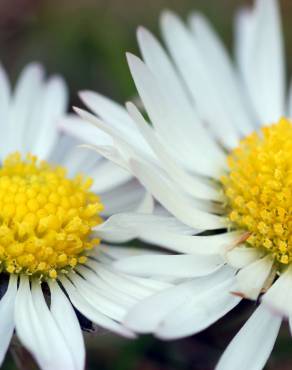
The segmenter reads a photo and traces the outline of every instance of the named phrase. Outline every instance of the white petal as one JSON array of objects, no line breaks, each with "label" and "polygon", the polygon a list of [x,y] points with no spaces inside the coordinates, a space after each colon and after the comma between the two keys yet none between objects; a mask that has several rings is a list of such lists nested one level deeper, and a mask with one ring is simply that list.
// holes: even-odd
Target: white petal
[{"label": "white petal", "polygon": [[223,263],[222,259],[218,256],[192,255],[148,255],[144,256],[136,256],[114,262],[114,267],[120,271],[139,276],[164,276],[185,278],[188,277],[196,277],[208,275],[218,269]]},{"label": "white petal", "polygon": [[204,289],[208,290],[212,286],[217,283],[218,284],[226,279],[235,274],[228,268],[225,267],[210,276],[191,280],[181,284],[179,284],[171,288],[165,289],[136,304],[128,313],[125,319],[125,324],[131,329],[141,333],[146,333],[155,332],[160,324],[169,313],[179,310],[189,301],[190,297],[195,296]]},{"label": "white petal", "polygon": [[229,148],[237,145],[239,138],[239,133],[223,106],[220,94],[217,93],[213,86],[213,80],[205,64],[200,51],[192,36],[180,19],[172,13],[168,11],[163,13],[161,20],[161,25],[164,39],[177,66],[189,90],[192,97],[196,103],[200,115],[204,118],[214,131],[219,140],[225,144]]},{"label": "white petal", "polygon": [[0,302],[0,332],[2,333],[0,343],[0,365],[1,367],[4,359],[9,345],[13,334],[15,324],[14,323],[14,311],[15,301],[17,290],[17,276],[11,275],[9,280],[9,284],[7,290],[2,298]]},{"label": "white petal", "polygon": [[232,277],[223,281],[215,283],[207,289],[202,286],[200,291],[190,297],[188,301],[183,306],[169,314],[163,321],[156,331],[156,335],[160,338],[165,339],[177,339],[200,332],[222,317],[236,306],[240,302],[241,298],[230,293],[235,289],[237,283],[235,277],[231,276]]},{"label": "white petal", "polygon": [[[242,65],[242,72],[247,90],[256,110],[261,124],[267,124],[276,121],[285,114],[284,104],[285,100],[285,73],[281,24],[279,13],[278,4],[277,0],[257,0],[255,7],[252,13],[249,17],[245,15],[245,21],[243,30],[246,34],[245,46],[248,50],[241,52],[245,59]],[[273,79],[269,78],[273,75]]]},{"label": "white petal", "polygon": [[172,232],[183,233],[191,233],[190,228],[186,227],[173,217],[167,217],[154,215],[150,214],[128,213],[122,213],[118,214],[114,214],[107,220],[99,226],[95,228],[95,232],[98,237],[104,240],[112,242],[116,242],[129,240],[142,234],[144,228],[150,229],[150,228],[154,229],[166,227],[171,228]]},{"label": "white petal", "polygon": [[31,351],[42,370],[52,370],[57,368],[64,369],[74,369],[73,360],[72,356],[56,323],[53,318],[45,301],[39,282],[32,282],[32,292],[31,292],[28,279],[22,276],[16,299],[15,312],[15,319],[17,334],[24,345]]},{"label": "white petal", "polygon": [[[127,217],[128,213],[122,213],[120,214],[114,214],[103,223],[95,228],[95,233],[99,238],[109,242],[125,242],[135,238],[137,236],[137,232],[135,228],[130,224]],[[135,217],[135,215],[133,212],[132,216]]]},{"label": "white petal", "polygon": [[[9,110],[11,99],[11,89],[7,74],[2,65],[0,63],[0,124],[1,130],[5,132],[9,129]],[[3,143],[3,146],[5,146],[5,143]],[[1,149],[0,151],[1,153],[3,149]]]},{"label": "white petal", "polygon": [[81,329],[77,318],[73,308],[70,302],[63,292],[59,286],[57,282],[53,282],[49,280],[49,284],[51,295],[51,304],[50,309],[53,317],[57,324],[59,329],[62,333],[67,345],[70,350],[75,365],[74,370],[83,370],[85,363],[85,348],[84,341]]},{"label": "white petal", "polygon": [[221,100],[221,102],[230,117],[238,128],[242,135],[246,136],[248,134],[254,129],[252,121],[245,106],[244,96],[240,88],[240,85],[234,68],[223,44],[207,19],[202,14],[196,13],[191,16],[190,21],[191,27],[193,31],[193,35],[200,51],[205,64],[212,79],[213,86]]},{"label": "white petal", "polygon": [[32,300],[30,288],[29,281],[27,277],[21,277],[17,293],[14,311],[15,319],[16,332],[20,340],[26,347],[36,357],[41,350],[41,342],[37,337],[37,329],[36,327],[38,324],[35,319],[35,315],[36,315]]},{"label": "white petal", "polygon": [[231,232],[208,236],[186,235],[181,235],[177,233],[169,231],[161,226],[161,229],[157,228],[156,232],[153,232],[153,229],[145,227],[139,234],[140,238],[149,243],[175,251],[182,253],[195,254],[222,254],[224,250],[236,244],[239,238],[239,234],[236,232]]},{"label": "white petal", "polygon": [[[30,143],[30,150],[41,158],[48,158],[57,140],[59,134],[58,121],[65,113],[67,106],[68,95],[67,88],[63,79],[57,76],[54,76],[48,81],[43,89],[42,94],[41,101],[39,102],[41,111],[37,121],[29,126],[27,131],[25,137]],[[32,141],[31,137],[37,137],[37,140]]]},{"label": "white petal", "polygon": [[242,73],[244,79],[246,74],[249,67],[249,63],[250,53],[252,41],[252,36],[254,18],[252,9],[247,7],[239,10],[236,15],[234,24],[235,28],[235,37],[234,44],[236,61],[239,68],[239,72]]},{"label": "white petal", "polygon": [[261,305],[260,305],[228,346],[216,367],[216,370],[247,370],[262,370],[273,348],[281,323],[281,318],[273,315]]},{"label": "white petal", "polygon": [[43,82],[43,69],[39,64],[31,63],[24,68],[17,82],[13,98],[10,114],[10,124],[8,133],[11,133],[11,136],[7,138],[10,142],[10,152],[17,150],[23,151],[25,142],[24,137],[31,118],[35,102],[38,100],[41,90]]},{"label": "white petal", "polygon": [[273,259],[269,255],[252,263],[251,263],[239,271],[237,275],[238,284],[239,290],[245,296],[252,299],[256,300],[260,293],[271,272],[272,267],[273,263]]},{"label": "white petal", "polygon": [[105,226],[114,228],[116,227],[133,228],[136,230],[141,231],[146,228],[149,229],[166,230],[170,232],[185,235],[195,234],[198,231],[184,224],[174,217],[169,215],[150,214],[126,213],[120,213],[112,216],[103,224],[97,227],[96,230],[104,230],[107,228]]}]

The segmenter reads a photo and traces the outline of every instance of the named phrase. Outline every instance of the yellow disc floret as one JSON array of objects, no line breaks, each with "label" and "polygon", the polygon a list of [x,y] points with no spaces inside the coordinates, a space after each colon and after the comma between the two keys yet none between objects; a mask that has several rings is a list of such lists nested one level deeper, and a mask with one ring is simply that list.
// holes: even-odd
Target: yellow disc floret
[{"label": "yellow disc floret", "polygon": [[99,243],[99,240],[91,237],[92,228],[102,222],[99,213],[103,208],[98,196],[89,191],[92,184],[92,180],[79,175],[72,179],[67,178],[65,168],[53,166],[44,161],[38,161],[37,157],[28,154],[24,161],[19,153],[13,153],[4,161],[0,170],[0,271],[17,274],[22,273],[29,275],[35,274],[45,278],[49,277],[55,279],[59,273],[68,271],[80,263],[85,263],[87,251]]},{"label": "yellow disc floret", "polygon": [[231,152],[228,158],[229,174],[221,179],[227,200],[227,209],[230,222],[236,227],[251,232],[246,242],[255,247],[260,248],[272,254],[277,261],[285,265],[292,261],[292,122],[283,117],[278,123],[261,129],[259,133],[254,133],[242,140],[237,148]]}]

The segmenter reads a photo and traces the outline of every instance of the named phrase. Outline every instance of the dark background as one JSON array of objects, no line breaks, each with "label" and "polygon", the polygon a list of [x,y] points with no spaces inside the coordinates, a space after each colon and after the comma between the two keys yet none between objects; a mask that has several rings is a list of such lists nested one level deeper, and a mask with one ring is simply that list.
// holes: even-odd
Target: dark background
[{"label": "dark background", "polygon": [[[85,88],[96,90],[121,102],[135,96],[136,92],[130,77],[124,55],[125,51],[138,52],[135,36],[135,31],[138,25],[143,25],[158,34],[158,19],[160,11],[166,8],[174,10],[185,18],[190,10],[198,9],[208,16],[230,50],[233,42],[232,33],[233,15],[239,6],[250,4],[250,1],[238,0],[135,0],[0,0],[0,59],[14,82],[23,65],[31,61],[41,61],[49,73],[61,73],[69,84],[71,104],[79,104],[76,92]],[[252,311],[255,305],[247,302],[199,335],[179,341],[163,342],[154,339],[150,336],[145,336],[135,341],[128,341],[108,333],[95,337],[86,334],[88,352],[86,370],[182,370],[186,369],[199,370],[211,370],[225,347]],[[292,355],[289,330],[285,323],[282,329],[272,356],[266,368],[272,370],[292,369]],[[283,19],[287,60],[287,72],[289,77],[292,67],[292,31],[291,27],[292,13],[292,1],[280,1]],[[6,370],[16,369],[11,356],[9,354],[2,368]]]}]

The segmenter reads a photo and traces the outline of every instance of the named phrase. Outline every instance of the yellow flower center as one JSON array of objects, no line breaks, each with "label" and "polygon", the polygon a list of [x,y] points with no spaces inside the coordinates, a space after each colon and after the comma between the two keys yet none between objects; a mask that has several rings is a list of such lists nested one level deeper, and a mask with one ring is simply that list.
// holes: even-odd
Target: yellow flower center
[{"label": "yellow flower center", "polygon": [[233,226],[251,232],[246,242],[255,248],[260,248],[264,251],[271,253],[275,260],[285,265],[292,261],[292,122],[282,117],[278,123],[262,128],[259,133],[254,133],[242,140],[237,148],[232,151],[228,157],[229,174],[222,177],[221,181],[227,200],[227,206],[228,216]]},{"label": "yellow flower center", "polygon": [[4,272],[18,274],[37,275],[41,278],[50,278],[55,279],[59,273],[65,273],[79,264],[85,263],[87,251],[99,243],[98,239],[91,238],[92,228],[103,221],[98,214],[103,208],[98,196],[89,191],[92,184],[92,180],[79,175],[72,179],[67,178],[65,168],[53,166],[44,161],[39,161],[36,156],[28,155],[24,161],[19,153],[14,153],[6,158],[0,170],[0,269]]}]

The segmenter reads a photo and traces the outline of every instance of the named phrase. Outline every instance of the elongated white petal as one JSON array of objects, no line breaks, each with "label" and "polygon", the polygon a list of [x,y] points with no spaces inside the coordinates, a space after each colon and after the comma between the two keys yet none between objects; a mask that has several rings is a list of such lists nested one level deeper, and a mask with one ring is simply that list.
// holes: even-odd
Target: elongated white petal
[{"label": "elongated white petal", "polygon": [[127,213],[123,214],[116,214],[112,216],[107,220],[96,228],[95,232],[98,237],[106,241],[111,242],[125,242],[131,240],[138,234],[133,226],[131,228],[129,222],[125,221]]},{"label": "elongated white petal", "polygon": [[252,299],[256,299],[260,293],[263,287],[271,272],[272,267],[273,263],[273,260],[269,255],[252,263],[241,269],[237,275],[238,284],[239,290],[245,296]]},{"label": "elongated white petal", "polygon": [[[105,222],[96,228],[97,232],[106,230],[110,231],[120,227],[133,229],[140,233],[144,233],[145,230],[154,230],[158,232],[165,230],[165,231],[180,235],[190,235],[198,233],[198,230],[195,229],[184,224],[176,218],[167,214],[167,215],[139,213],[128,213],[127,212],[113,215]],[[219,240],[220,240],[219,234],[217,235]]]},{"label": "elongated white petal", "polygon": [[191,255],[148,255],[146,256],[141,256],[129,257],[129,258],[120,260],[114,263],[114,267],[121,271],[139,276],[172,276],[184,278],[189,277],[195,277],[207,275],[213,272],[223,264],[223,260],[219,256]]},{"label": "elongated white petal", "polygon": [[231,232],[209,236],[187,235],[183,235],[169,231],[165,228],[157,229],[157,232],[154,233],[152,228],[145,227],[138,236],[148,243],[152,243],[158,246],[182,253],[195,254],[203,254],[207,255],[212,254],[222,254],[227,249],[236,244],[239,238],[239,234],[236,232]]},{"label": "elongated white petal", "polygon": [[213,87],[213,81],[205,64],[199,49],[190,33],[180,19],[172,13],[168,11],[163,13],[161,20],[161,24],[163,36],[171,54],[177,66],[192,97],[196,103],[200,114],[207,122],[214,132],[220,141],[224,143],[229,148],[237,145],[239,138],[239,133],[223,106],[220,95],[217,94]]},{"label": "elongated white petal", "polygon": [[21,277],[20,282],[17,293],[14,310],[16,331],[18,336],[21,341],[31,353],[33,353],[35,358],[41,349],[43,342],[39,341],[36,334],[36,325],[38,324],[35,319],[35,311],[32,300],[30,288],[29,281],[27,277]]},{"label": "elongated white petal", "polygon": [[239,10],[236,15],[234,24],[235,26],[235,39],[234,44],[236,61],[239,68],[239,73],[241,73],[244,80],[248,74],[248,70],[251,66],[249,61],[251,53],[253,32],[254,15],[252,9],[247,7]]},{"label": "elongated white petal", "polygon": [[59,286],[57,282],[53,282],[49,280],[49,284],[51,295],[51,303],[50,310],[52,315],[58,326],[71,353],[74,363],[74,370],[83,370],[85,363],[85,348],[84,341],[81,329],[77,318],[73,308],[70,302],[63,292]]},{"label": "elongated white petal", "polygon": [[[244,42],[243,46],[248,50],[243,50],[241,54],[244,60],[241,65],[244,82],[261,124],[265,124],[273,122],[285,114],[284,106],[285,96],[285,72],[283,52],[283,45],[281,27],[277,0],[257,0],[254,8],[251,14],[243,14],[241,20],[242,31],[246,34],[243,36]],[[272,82],[270,76],[273,76]]]},{"label": "elongated white petal", "polygon": [[262,305],[260,305],[228,346],[216,367],[216,370],[247,370],[262,370],[273,348],[281,323],[281,318],[272,314]]},{"label": "elongated white petal", "polygon": [[17,276],[11,275],[9,280],[9,284],[7,290],[2,298],[0,302],[0,332],[2,333],[0,341],[0,367],[2,364],[4,359],[10,342],[13,334],[15,324],[14,323],[14,311],[15,301],[17,290]]},{"label": "elongated white petal", "polygon": [[37,354],[41,367],[50,369],[55,368],[74,368],[74,362],[73,355],[70,350],[70,348],[57,324],[49,310],[40,285],[38,281],[32,281],[32,289],[31,296],[35,310],[38,335],[37,334],[38,340],[41,340],[47,348],[43,353],[41,352]]},{"label": "elongated white petal", "polygon": [[[30,142],[30,146],[28,149],[41,158],[48,158],[57,140],[59,134],[58,121],[65,113],[67,106],[68,94],[66,85],[62,78],[55,76],[48,81],[42,92],[42,99],[40,103],[41,115],[42,119],[38,118],[38,122],[35,118],[33,125],[31,122],[26,133],[25,138]],[[31,138],[37,135],[37,140],[31,141]]]},{"label": "elongated white petal", "polygon": [[193,32],[193,36],[209,73],[212,78],[212,84],[223,106],[229,117],[238,128],[242,135],[247,135],[254,129],[253,122],[245,103],[246,103],[245,98],[233,66],[224,46],[209,22],[202,14],[194,13],[190,19],[190,24]]},{"label": "elongated white petal", "polygon": [[165,339],[175,339],[180,338],[197,333],[203,330],[222,317],[236,306],[240,302],[241,298],[230,293],[237,285],[236,279],[234,276],[222,282],[218,282],[212,286],[207,290],[202,287],[201,291],[190,297],[188,301],[183,306],[169,314],[163,321],[156,331],[156,335],[160,338]]},{"label": "elongated white petal", "polygon": [[190,299],[200,293],[203,289],[208,290],[216,284],[219,284],[234,275],[234,272],[229,267],[223,267],[223,268],[211,275],[206,277],[193,279],[189,281],[176,285],[174,287],[162,290],[162,291],[150,296],[137,304],[129,311],[125,319],[125,324],[130,328],[138,332],[145,333],[155,332],[160,324],[168,314],[177,310],[179,311]]},{"label": "elongated white petal", "polygon": [[133,307],[128,313],[124,321],[126,326],[135,331],[142,333],[150,333],[156,330],[156,328],[167,313],[173,309],[182,305],[187,301],[192,293],[192,282],[187,282],[189,283],[182,284],[176,287],[168,289],[154,295],[152,295],[147,299]]},{"label": "elongated white petal", "polygon": [[33,354],[42,370],[52,370],[58,368],[70,368],[74,369],[73,359],[68,347],[50,312],[38,282],[34,282],[31,291],[27,277],[22,277],[16,299],[15,312],[15,319],[17,334],[22,342]]},{"label": "elongated white petal", "polygon": [[32,108],[36,100],[37,102],[41,91],[43,82],[43,69],[39,64],[31,63],[24,68],[18,80],[13,97],[10,114],[10,122],[6,122],[10,125],[10,129],[6,132],[12,134],[8,138],[10,147],[8,151],[12,152],[16,150],[23,151],[25,142],[24,140],[25,134],[30,122]]},{"label": "elongated white petal", "polygon": [[130,213],[125,212],[113,215],[106,221],[97,227],[95,229],[96,234],[101,238],[105,240],[115,242],[123,240],[129,240],[134,237],[142,234],[144,228],[151,229],[160,229],[165,227],[169,228],[173,231],[181,234],[187,233],[191,233],[191,229],[184,225],[174,218],[148,214]]},{"label": "elongated white petal", "polygon": [[[9,110],[11,102],[11,89],[7,74],[2,65],[0,63],[0,127],[3,133],[7,132],[8,127],[7,126],[9,123]],[[0,150],[1,155],[7,151],[8,150],[4,148],[10,143],[4,142],[7,140],[4,140],[4,139],[6,135],[2,138],[2,144]]]}]

